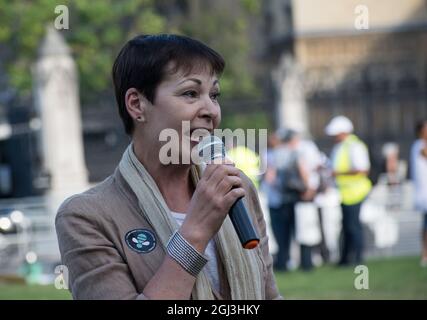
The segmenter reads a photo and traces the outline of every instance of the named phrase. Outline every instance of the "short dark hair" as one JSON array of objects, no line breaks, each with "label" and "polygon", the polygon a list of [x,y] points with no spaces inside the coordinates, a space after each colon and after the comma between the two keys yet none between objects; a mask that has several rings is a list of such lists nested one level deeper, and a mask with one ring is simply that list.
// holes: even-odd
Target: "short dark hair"
[{"label": "short dark hair", "polygon": [[417,122],[415,129],[416,136],[417,138],[420,137],[423,130],[424,126],[427,126],[427,118],[426,120],[422,120]]},{"label": "short dark hair", "polygon": [[277,130],[277,135],[281,142],[287,143],[299,135],[297,131],[289,128],[281,128]]},{"label": "short dark hair", "polygon": [[[165,76],[167,71],[173,73],[182,70],[187,74],[196,68],[209,66],[212,74],[220,75],[225,67],[225,62],[221,55],[201,42],[185,36],[169,34],[160,34],[158,35],[139,35],[127,42],[121,50],[115,60],[112,70],[112,75],[116,99],[120,116],[124,124],[125,130],[128,135],[132,135],[134,128],[134,124],[133,120],[126,110],[125,97],[126,91],[130,88],[135,88],[142,94],[152,103],[154,103],[156,90],[158,86]],[[171,62],[175,63],[172,70],[166,70],[166,66]]]}]

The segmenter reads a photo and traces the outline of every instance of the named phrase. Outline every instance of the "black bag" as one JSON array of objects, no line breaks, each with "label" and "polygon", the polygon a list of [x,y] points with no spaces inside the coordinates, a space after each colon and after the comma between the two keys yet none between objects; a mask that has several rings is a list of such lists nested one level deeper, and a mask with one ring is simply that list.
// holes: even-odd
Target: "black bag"
[{"label": "black bag", "polygon": [[282,169],[277,170],[277,176],[280,192],[281,190],[282,199],[284,203],[288,203],[297,202],[301,200],[301,195],[306,189],[305,185],[302,179],[299,174],[298,170]]},{"label": "black bag", "polygon": [[295,192],[302,193],[306,191],[306,187],[302,178],[301,177],[297,168],[287,168],[285,169],[280,169],[277,173],[282,192],[286,193],[287,192]]}]

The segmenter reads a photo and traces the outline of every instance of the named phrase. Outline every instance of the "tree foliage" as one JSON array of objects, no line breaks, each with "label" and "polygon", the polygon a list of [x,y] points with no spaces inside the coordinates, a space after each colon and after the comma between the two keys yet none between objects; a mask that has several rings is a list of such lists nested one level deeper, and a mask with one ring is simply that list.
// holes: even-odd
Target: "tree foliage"
[{"label": "tree foliage", "polygon": [[126,40],[139,33],[156,33],[171,32],[184,34],[198,38],[218,50],[225,58],[227,65],[222,81],[223,93],[229,97],[254,95],[256,91],[254,77],[249,67],[250,61],[250,38],[248,27],[251,18],[259,12],[260,0],[209,1],[205,0],[170,1],[138,0],[127,1],[105,0],[21,0],[16,1],[0,0],[0,71],[10,87],[15,88],[21,97],[28,97],[31,92],[32,78],[30,70],[37,57],[37,49],[45,33],[46,26],[53,23],[58,14],[54,12],[57,5],[66,5],[69,10],[69,30],[60,30],[71,48],[79,69],[80,89],[83,103],[93,103],[111,95],[111,67],[115,56]]}]

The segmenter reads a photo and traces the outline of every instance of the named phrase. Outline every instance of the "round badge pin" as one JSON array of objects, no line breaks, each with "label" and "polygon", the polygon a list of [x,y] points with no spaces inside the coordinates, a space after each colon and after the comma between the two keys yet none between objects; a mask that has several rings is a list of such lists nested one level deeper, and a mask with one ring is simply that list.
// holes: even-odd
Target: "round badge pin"
[{"label": "round badge pin", "polygon": [[148,253],[152,251],[156,246],[156,239],[154,234],[150,230],[144,229],[136,229],[128,232],[125,237],[126,242],[129,248],[139,253]]}]

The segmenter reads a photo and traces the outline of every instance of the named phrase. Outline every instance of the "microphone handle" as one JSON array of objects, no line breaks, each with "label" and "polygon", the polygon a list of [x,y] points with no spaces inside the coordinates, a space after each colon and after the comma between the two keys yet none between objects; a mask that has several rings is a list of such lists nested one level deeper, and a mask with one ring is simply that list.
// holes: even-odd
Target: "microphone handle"
[{"label": "microphone handle", "polygon": [[253,249],[258,245],[260,240],[258,235],[253,225],[249,215],[245,207],[243,202],[242,197],[235,202],[230,209],[229,215],[238,236],[243,248],[248,249]]}]

